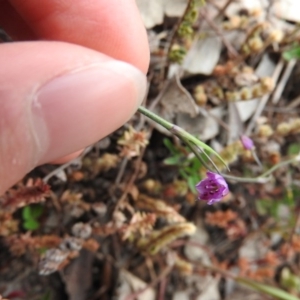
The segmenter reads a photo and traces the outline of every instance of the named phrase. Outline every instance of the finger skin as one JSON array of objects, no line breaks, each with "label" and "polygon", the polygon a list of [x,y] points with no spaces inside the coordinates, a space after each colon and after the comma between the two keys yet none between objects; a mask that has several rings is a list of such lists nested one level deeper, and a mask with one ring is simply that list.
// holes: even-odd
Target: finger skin
[{"label": "finger skin", "polygon": [[[145,76],[130,65],[123,63],[119,63],[111,58],[96,51],[72,44],[57,42],[21,42],[4,44],[0,45],[0,167],[0,195],[13,184],[19,180],[34,167],[40,164],[55,160],[68,154],[77,151],[102,138],[118,128],[130,118],[137,108],[141,93],[134,78],[128,75],[136,71],[145,83],[142,89],[146,91],[146,83]],[[58,82],[65,82],[63,87],[54,89],[56,96],[48,98],[53,94],[53,83],[56,87]],[[126,68],[127,72],[118,72],[120,65]],[[81,76],[79,81],[73,85],[72,79]],[[112,65],[117,66],[116,71],[110,71]],[[86,78],[86,72],[96,76]],[[88,87],[80,85],[85,80]]]},{"label": "finger skin", "polygon": [[[43,0],[43,6],[39,0],[18,0],[14,1],[0,0],[0,25],[11,34],[14,38],[26,40],[44,39],[66,41],[91,48],[132,64],[146,73],[149,63],[149,52],[146,34],[136,7],[134,0],[90,1],[76,0]],[[4,192],[8,187],[21,178],[36,165],[37,157],[37,146],[32,133],[33,128],[29,121],[31,110],[29,104],[34,93],[49,80],[66,72],[93,62],[103,62],[110,59],[104,56],[89,53],[85,50],[76,50],[69,48],[65,45],[49,44],[45,45],[31,43],[19,45],[0,46],[0,106],[0,165],[0,195]],[[126,122],[136,108],[136,104],[132,103],[128,94],[134,93],[127,83],[123,85],[125,91],[120,90],[120,99],[126,100],[120,103],[114,102],[114,108],[102,106],[102,111],[113,112],[115,107],[120,108],[121,114],[116,114],[117,123],[107,127],[99,125],[98,136],[87,134],[90,140],[101,138]],[[76,147],[71,145],[69,152],[61,153],[62,156],[86,146],[79,143]],[[104,123],[106,115],[99,119]],[[97,126],[98,122],[94,119],[93,126]],[[68,131],[73,135],[76,129]],[[59,159],[55,155],[52,159]],[[53,130],[52,135],[57,131]]]},{"label": "finger skin", "polygon": [[[41,0],[10,0],[9,2],[19,14],[26,22],[37,37],[44,39],[64,41],[81,45],[98,51],[120,60],[122,60],[132,64],[144,72],[147,72],[149,61],[149,50],[147,36],[136,5],[135,0],[99,0],[95,1],[79,0],[43,0],[41,5]],[[10,14],[6,15],[6,27],[10,23],[9,19],[13,20]],[[8,1],[0,0],[0,11],[3,4]]]},{"label": "finger skin", "polygon": [[51,161],[51,164],[63,164],[75,159],[79,157],[80,154],[82,154],[83,150],[78,150],[80,151],[77,151],[73,153],[60,158],[54,161]]}]

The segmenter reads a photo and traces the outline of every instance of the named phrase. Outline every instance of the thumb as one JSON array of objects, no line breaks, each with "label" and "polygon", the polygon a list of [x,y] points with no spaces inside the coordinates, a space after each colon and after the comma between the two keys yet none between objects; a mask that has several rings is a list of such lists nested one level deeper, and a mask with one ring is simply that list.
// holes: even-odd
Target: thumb
[{"label": "thumb", "polygon": [[29,42],[4,44],[0,45],[0,191],[0,195],[37,165],[51,161],[78,150],[102,138],[124,124],[133,114],[142,100],[146,90],[146,76],[129,64],[115,60],[98,52],[78,46],[59,42]]}]

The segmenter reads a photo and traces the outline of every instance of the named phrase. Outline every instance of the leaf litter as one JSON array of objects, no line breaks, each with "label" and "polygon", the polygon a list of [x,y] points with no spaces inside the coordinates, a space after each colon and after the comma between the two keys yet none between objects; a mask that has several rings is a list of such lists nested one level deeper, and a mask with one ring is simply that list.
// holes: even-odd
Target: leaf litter
[{"label": "leaf litter", "polygon": [[[200,300],[237,299],[300,299],[299,278],[300,229],[299,225],[300,173],[299,163],[285,164],[300,152],[299,85],[297,80],[299,71],[299,2],[290,0],[270,1],[222,1],[168,0],[139,1],[137,3],[149,35],[151,46],[151,63],[148,76],[149,90],[146,103],[148,108],[173,123],[183,128],[215,148],[230,167],[232,175],[247,178],[260,178],[261,174],[268,173],[266,179],[243,183],[230,180],[230,192],[223,201],[210,206],[197,200],[194,185],[205,177],[205,166],[176,138],[170,136],[158,125],[136,114],[126,125],[105,139],[86,149],[82,155],[73,162],[57,167],[48,165],[40,167],[29,174],[1,198],[0,227],[1,244],[0,281],[0,297],[10,299],[110,299],[196,299]],[[243,134],[249,137],[254,145],[254,151],[244,148],[240,139]],[[225,167],[212,157],[220,171]]]}]

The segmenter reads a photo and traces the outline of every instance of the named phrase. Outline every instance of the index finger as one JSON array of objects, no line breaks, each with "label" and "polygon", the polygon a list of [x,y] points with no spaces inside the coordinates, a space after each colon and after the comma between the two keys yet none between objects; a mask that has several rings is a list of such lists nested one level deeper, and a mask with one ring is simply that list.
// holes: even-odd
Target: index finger
[{"label": "index finger", "polygon": [[94,49],[117,59],[125,61],[134,65],[146,73],[149,62],[149,53],[147,37],[140,15],[134,0],[99,0],[95,1],[81,0],[9,0],[10,3],[19,14],[26,22],[34,33],[40,38],[70,42]]}]

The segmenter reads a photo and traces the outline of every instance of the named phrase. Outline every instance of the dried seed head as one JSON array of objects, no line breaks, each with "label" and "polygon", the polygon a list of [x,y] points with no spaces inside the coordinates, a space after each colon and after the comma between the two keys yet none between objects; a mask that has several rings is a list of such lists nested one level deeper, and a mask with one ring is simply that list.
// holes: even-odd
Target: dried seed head
[{"label": "dried seed head", "polygon": [[281,135],[284,136],[291,134],[295,134],[300,132],[300,118],[296,118],[296,119],[291,120],[288,122],[284,122],[278,125],[276,129],[276,132]]},{"label": "dried seed head", "polygon": [[179,28],[177,32],[180,37],[188,37],[192,35],[193,33],[194,32],[192,27],[190,26],[193,25],[189,22],[185,21],[181,23]]},{"label": "dried seed head", "polygon": [[194,91],[194,95],[193,93],[196,102],[198,105],[203,106],[207,103],[207,95],[206,95],[204,87],[201,85],[197,85]]},{"label": "dried seed head", "polygon": [[258,135],[261,137],[269,137],[273,134],[273,130],[271,126],[267,124],[263,124],[265,125],[261,125],[258,129]]},{"label": "dried seed head", "polygon": [[96,164],[94,166],[96,170],[94,170],[98,173],[101,172],[105,172],[111,169],[116,167],[119,162],[120,159],[118,155],[115,154],[105,153],[103,155],[96,160]]},{"label": "dried seed head", "polygon": [[248,45],[250,49],[250,51],[257,52],[258,52],[264,47],[264,43],[262,39],[258,36],[256,36],[254,37],[249,39],[247,45],[248,43]]},{"label": "dried seed head", "polygon": [[196,7],[192,7],[186,14],[184,17],[184,20],[189,23],[193,23],[197,20],[199,13],[198,9]]},{"label": "dried seed head", "polygon": [[163,201],[159,199],[149,197],[145,195],[141,194],[140,194],[136,203],[136,206],[140,209],[150,211],[154,213],[159,217],[165,218],[168,222],[172,223],[177,222],[184,222],[186,221],[184,217],[179,214],[173,207],[168,205]]},{"label": "dried seed head", "polygon": [[231,92],[227,91],[226,93],[225,91],[225,97],[228,102],[236,102],[240,100],[240,95],[238,91],[235,91]]},{"label": "dried seed head", "polygon": [[178,256],[176,256],[175,261],[175,265],[174,265],[177,270],[178,270],[180,274],[187,276],[192,274],[193,270],[193,264],[182,258]]},{"label": "dried seed head", "polygon": [[249,87],[245,87],[241,89],[240,92],[240,96],[241,100],[247,100],[252,98],[252,91]]},{"label": "dried seed head", "polygon": [[191,235],[195,233],[196,229],[195,225],[193,223],[186,222],[180,223],[170,225],[165,227],[158,231],[153,231],[148,237],[140,239],[137,244],[140,249],[152,255],[157,254],[162,248],[166,246],[173,241],[179,238],[187,235]]},{"label": "dried seed head", "polygon": [[145,131],[137,131],[132,127],[130,126],[128,130],[125,131],[122,137],[118,140],[118,144],[122,146],[121,156],[124,156],[130,158],[137,156],[140,154],[141,149],[146,147],[148,143],[148,133]]},{"label": "dried seed head", "polygon": [[278,29],[275,29],[270,32],[269,37],[270,41],[273,42],[279,43],[283,40],[284,34],[282,30]]},{"label": "dried seed head", "polygon": [[285,122],[284,122],[280,124],[279,123],[276,129],[276,133],[280,135],[285,136],[289,134],[291,129],[291,127],[289,123]]},{"label": "dried seed head", "polygon": [[258,80],[258,76],[255,74],[253,69],[249,67],[244,67],[242,71],[242,73],[238,73],[234,78],[234,80],[235,84],[239,87],[250,86],[257,82]]},{"label": "dried seed head", "polygon": [[264,77],[260,79],[260,83],[262,88],[263,93],[267,93],[271,92],[274,88],[275,84],[274,85],[274,80],[272,78],[268,77]]},{"label": "dried seed head", "polygon": [[185,48],[177,44],[174,44],[171,49],[169,56],[169,59],[174,62],[181,63],[183,60],[187,52]]},{"label": "dried seed head", "polygon": [[157,193],[161,192],[162,188],[162,186],[161,182],[153,179],[146,179],[142,184],[143,188],[144,188],[149,192],[153,194],[157,194]]}]

